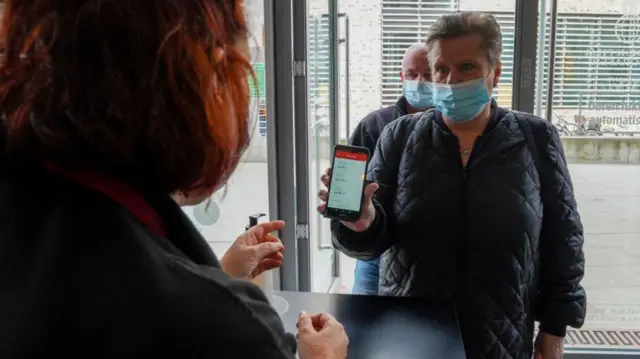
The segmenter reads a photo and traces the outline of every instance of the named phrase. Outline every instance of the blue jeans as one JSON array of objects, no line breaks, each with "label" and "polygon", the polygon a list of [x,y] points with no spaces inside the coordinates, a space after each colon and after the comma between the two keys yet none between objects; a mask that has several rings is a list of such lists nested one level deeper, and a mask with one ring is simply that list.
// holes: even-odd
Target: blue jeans
[{"label": "blue jeans", "polygon": [[354,287],[351,293],[355,294],[378,295],[379,277],[379,270],[380,258],[369,261],[356,260]]}]

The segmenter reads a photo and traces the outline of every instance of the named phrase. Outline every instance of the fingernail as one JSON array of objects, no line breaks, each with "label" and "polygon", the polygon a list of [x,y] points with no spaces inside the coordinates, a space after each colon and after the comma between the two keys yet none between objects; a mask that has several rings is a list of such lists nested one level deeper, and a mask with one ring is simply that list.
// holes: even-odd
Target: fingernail
[{"label": "fingernail", "polygon": [[301,311],[298,316],[299,319],[307,316],[307,313],[305,311]]}]

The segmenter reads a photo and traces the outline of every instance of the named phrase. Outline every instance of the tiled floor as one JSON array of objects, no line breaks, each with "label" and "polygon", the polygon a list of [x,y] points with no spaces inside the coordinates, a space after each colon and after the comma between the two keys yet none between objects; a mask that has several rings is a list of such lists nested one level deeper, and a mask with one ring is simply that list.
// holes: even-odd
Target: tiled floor
[{"label": "tiled floor", "polygon": [[[586,327],[592,329],[640,329],[640,220],[640,166],[629,165],[571,164],[570,168],[586,234],[585,250],[587,259],[587,268],[584,283],[588,291],[589,308]],[[247,223],[247,216],[253,213],[268,212],[267,163],[243,163],[231,180],[226,197],[220,202],[221,218],[214,226],[202,229],[204,234],[216,253],[222,254]],[[342,255],[342,285],[341,290],[348,293],[353,283],[353,260]],[[328,267],[324,259],[315,252],[314,272],[325,273]]]}]

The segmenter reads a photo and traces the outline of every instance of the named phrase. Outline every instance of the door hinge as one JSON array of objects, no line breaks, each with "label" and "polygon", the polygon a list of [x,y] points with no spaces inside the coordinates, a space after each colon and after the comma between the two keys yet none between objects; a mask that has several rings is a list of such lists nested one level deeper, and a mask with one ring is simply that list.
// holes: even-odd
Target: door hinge
[{"label": "door hinge", "polygon": [[302,77],[306,76],[306,61],[293,61],[293,72],[295,77]]},{"label": "door hinge", "polygon": [[298,224],[297,223],[295,232],[296,236],[296,239],[308,239],[309,237],[309,225],[307,224]]}]

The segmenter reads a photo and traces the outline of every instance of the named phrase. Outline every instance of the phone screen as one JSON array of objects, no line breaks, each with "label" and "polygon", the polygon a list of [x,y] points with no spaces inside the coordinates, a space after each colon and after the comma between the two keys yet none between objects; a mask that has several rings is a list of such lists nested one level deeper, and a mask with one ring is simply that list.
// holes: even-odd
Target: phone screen
[{"label": "phone screen", "polygon": [[368,153],[350,151],[341,149],[336,149],[334,157],[331,178],[331,182],[329,188],[329,196],[327,204],[327,208],[337,216],[351,217],[356,215],[359,216],[361,205],[363,187],[368,157]]}]

